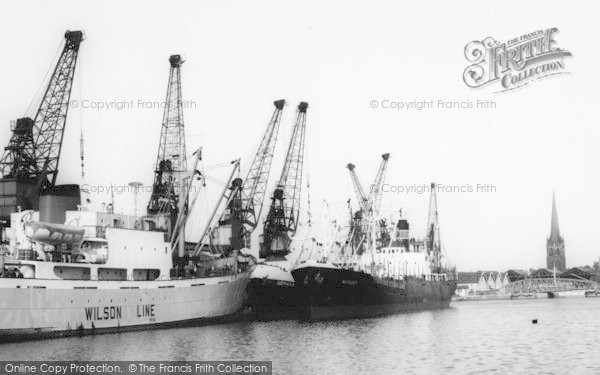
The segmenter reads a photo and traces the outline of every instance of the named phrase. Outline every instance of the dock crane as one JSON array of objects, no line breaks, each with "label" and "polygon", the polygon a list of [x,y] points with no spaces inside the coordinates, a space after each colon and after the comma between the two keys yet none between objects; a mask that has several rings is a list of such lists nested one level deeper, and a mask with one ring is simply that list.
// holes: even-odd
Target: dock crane
[{"label": "dock crane", "polygon": [[64,35],[64,46],[52,74],[34,118],[26,117],[18,119],[12,128],[12,136],[0,162],[0,168],[2,175],[0,179],[0,189],[4,198],[0,206],[0,216],[3,220],[10,221],[10,212],[15,212],[19,209],[29,209],[38,210],[40,195],[54,189],[57,180],[60,155],[68,111],[74,76],[80,45],[84,38],[83,31],[66,31]]},{"label": "dock crane", "polygon": [[355,170],[355,165],[349,162],[347,165],[355,191],[357,195],[358,202],[360,210],[366,213],[370,211],[369,207],[368,198],[359,180]]},{"label": "dock crane", "polygon": [[382,161],[379,168],[375,179],[372,185],[370,194],[368,202],[373,216],[377,218],[379,216],[380,212],[383,184],[387,170],[388,162],[390,154],[386,153],[382,155]]},{"label": "dock crane", "polygon": [[160,139],[154,173],[154,179],[151,197],[147,207],[148,214],[171,214],[171,224],[173,224],[179,210],[179,195],[183,187],[182,174],[187,172],[187,165],[181,84],[181,66],[184,61],[180,55],[173,55],[169,57],[170,71],[162,123]]},{"label": "dock crane", "polygon": [[370,236],[373,227],[374,221],[378,220],[379,229],[377,237],[378,246],[387,246],[390,240],[390,236],[384,219],[379,219],[379,212],[381,203],[382,189],[390,154],[386,153],[382,155],[382,160],[374,181],[370,188],[370,192],[367,197],[355,170],[355,165],[351,163],[347,164],[359,204],[359,210],[355,212],[351,223],[353,237],[349,240],[360,247],[356,250],[360,253],[365,241],[360,239]]},{"label": "dock crane", "polygon": [[270,208],[263,229],[263,240],[259,255],[264,258],[275,258],[282,257],[289,253],[290,235],[296,232],[299,217],[303,166],[306,120],[308,103],[302,102],[298,105],[296,121],[292,133],[286,157],[280,178],[272,195]]},{"label": "dock crane", "polygon": [[370,211],[368,207],[368,199],[355,171],[355,165],[348,162],[347,167],[349,171],[357,197],[359,208],[353,215],[349,202],[350,216],[350,221],[349,244],[352,252],[356,251],[359,255],[364,252],[365,242],[365,237],[368,230],[366,227],[367,221],[365,220],[368,213]]},{"label": "dock crane", "polygon": [[[218,217],[218,222],[212,230],[208,227],[198,243],[196,254],[203,245],[204,239],[210,229],[210,245],[219,246],[225,253],[250,247],[250,237],[259,222],[264,204],[267,185],[272,163],[285,100],[278,100],[273,103],[275,108],[261,140],[260,144],[245,178],[233,178],[228,188],[224,193],[222,199],[226,202]],[[209,227],[213,219],[212,216],[209,221]]]},{"label": "dock crane", "polygon": [[198,162],[201,158],[201,149],[195,152],[194,169],[188,171],[184,126],[181,75],[181,65],[185,62],[181,55],[171,55],[169,59],[170,69],[161,129],[161,133],[155,166],[152,193],[147,208],[147,214],[143,219],[145,224],[154,229],[162,230],[169,234],[172,248],[178,249],[176,263],[179,267],[185,252],[185,224],[189,216],[189,195],[193,177],[197,174],[196,167]]}]

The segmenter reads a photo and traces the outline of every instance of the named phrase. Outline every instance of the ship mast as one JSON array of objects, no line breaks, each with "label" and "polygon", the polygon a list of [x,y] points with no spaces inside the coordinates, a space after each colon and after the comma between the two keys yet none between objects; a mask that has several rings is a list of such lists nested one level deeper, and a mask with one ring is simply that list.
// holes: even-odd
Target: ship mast
[{"label": "ship mast", "polygon": [[202,149],[200,148],[193,153],[194,158],[193,167],[186,177],[182,178],[181,193],[177,217],[173,227],[171,239],[171,249],[173,250],[178,249],[178,258],[183,258],[185,254],[185,226],[194,206],[200,191],[197,191],[194,197],[190,201],[190,195],[193,182],[195,175],[200,179],[204,178],[202,175],[197,169],[198,164],[202,157]]},{"label": "ship mast", "polygon": [[437,203],[436,190],[436,183],[431,183],[430,197],[426,239],[426,248],[428,253],[433,259],[433,264],[434,272],[439,272],[441,267],[441,244],[439,227]]}]

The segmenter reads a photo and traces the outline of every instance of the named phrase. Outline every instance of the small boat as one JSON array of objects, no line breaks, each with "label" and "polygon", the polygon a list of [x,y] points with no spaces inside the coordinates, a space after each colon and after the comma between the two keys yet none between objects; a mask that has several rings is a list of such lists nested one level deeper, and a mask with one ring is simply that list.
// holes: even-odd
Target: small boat
[{"label": "small boat", "polygon": [[510,299],[515,300],[519,300],[536,299],[537,297],[535,293],[519,292],[517,293],[512,293]]}]

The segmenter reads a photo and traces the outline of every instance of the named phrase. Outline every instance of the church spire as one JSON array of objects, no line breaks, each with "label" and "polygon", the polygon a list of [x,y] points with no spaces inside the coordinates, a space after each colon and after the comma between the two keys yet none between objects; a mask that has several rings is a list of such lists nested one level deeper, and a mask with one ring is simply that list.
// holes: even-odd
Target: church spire
[{"label": "church spire", "polygon": [[556,207],[555,194],[553,190],[552,212],[551,225],[550,240],[554,242],[558,242],[560,238],[560,234],[558,218],[557,209]]},{"label": "church spire", "polygon": [[555,195],[553,191],[552,215],[551,222],[551,230],[549,238],[547,240],[547,269],[550,270],[556,269],[558,271],[562,271],[566,270],[565,247],[564,240],[560,234],[556,204]]}]

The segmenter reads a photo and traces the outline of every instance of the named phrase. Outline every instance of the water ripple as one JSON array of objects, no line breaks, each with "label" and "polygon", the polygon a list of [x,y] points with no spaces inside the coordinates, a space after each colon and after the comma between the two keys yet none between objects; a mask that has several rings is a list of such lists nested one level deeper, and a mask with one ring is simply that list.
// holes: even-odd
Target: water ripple
[{"label": "water ripple", "polygon": [[[272,360],[275,373],[295,374],[304,373],[327,374],[430,374],[529,373],[534,374],[600,373],[600,360],[597,356],[598,351],[600,299],[585,299],[581,298],[522,301],[489,301],[454,303],[450,309],[402,314],[380,318],[315,323],[309,324],[294,321],[239,323],[70,338],[0,345],[0,360],[224,360]],[[538,324],[532,324],[532,319],[538,319]]]}]

